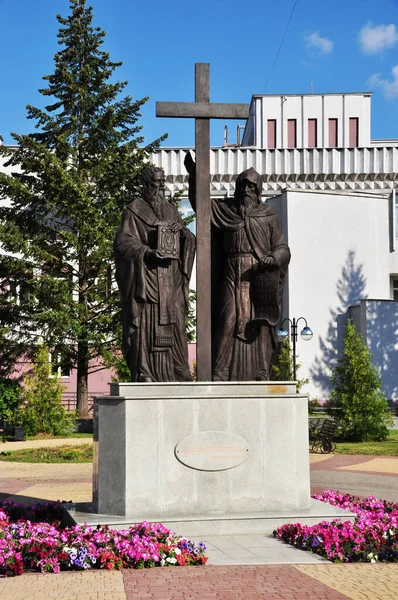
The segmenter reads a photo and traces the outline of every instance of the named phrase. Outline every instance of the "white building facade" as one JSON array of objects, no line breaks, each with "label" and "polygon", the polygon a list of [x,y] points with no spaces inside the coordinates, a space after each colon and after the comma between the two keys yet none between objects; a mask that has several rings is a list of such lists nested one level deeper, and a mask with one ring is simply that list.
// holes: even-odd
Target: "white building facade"
[{"label": "white building facade", "polygon": [[[398,299],[398,225],[396,218],[395,189],[398,185],[398,140],[372,140],[370,135],[371,93],[352,94],[264,95],[253,95],[241,145],[212,148],[210,157],[211,173],[211,195],[217,197],[234,194],[236,175],[252,166],[263,176],[263,200],[269,201],[278,213],[282,229],[291,249],[292,255],[284,296],[282,319],[304,317],[315,334],[311,342],[298,339],[297,352],[301,366],[299,378],[310,377],[310,382],[304,390],[313,396],[326,401],[331,391],[330,372],[341,349],[347,315],[351,316],[374,354],[374,361],[380,371],[388,400],[398,400],[398,370],[398,305],[393,301]],[[183,163],[186,149],[165,148],[152,157],[153,162],[165,170],[166,184],[171,194],[181,190],[187,195],[187,174]]]}]

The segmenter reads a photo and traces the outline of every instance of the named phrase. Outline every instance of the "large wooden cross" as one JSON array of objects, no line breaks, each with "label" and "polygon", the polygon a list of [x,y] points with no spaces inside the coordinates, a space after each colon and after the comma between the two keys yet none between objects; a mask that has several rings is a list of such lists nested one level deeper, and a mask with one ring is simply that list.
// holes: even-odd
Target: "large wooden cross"
[{"label": "large wooden cross", "polygon": [[210,165],[210,118],[247,120],[249,113],[249,104],[239,104],[210,103],[210,67],[208,63],[195,63],[195,102],[156,102],[156,117],[195,118],[196,189],[196,199],[197,275],[197,377],[199,381],[211,381],[211,233]]}]

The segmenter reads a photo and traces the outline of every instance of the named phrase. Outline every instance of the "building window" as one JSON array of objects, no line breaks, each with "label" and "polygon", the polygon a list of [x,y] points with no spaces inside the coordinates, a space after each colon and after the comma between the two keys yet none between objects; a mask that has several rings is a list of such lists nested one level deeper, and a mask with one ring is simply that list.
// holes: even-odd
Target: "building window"
[{"label": "building window", "polygon": [[317,147],[318,144],[317,139],[317,119],[308,119],[308,146],[309,148],[313,148]]},{"label": "building window", "polygon": [[58,370],[58,375],[61,377],[70,378],[71,376],[71,365],[70,361],[68,357],[61,353],[59,357]]},{"label": "building window", "polygon": [[53,375],[64,378],[71,378],[71,363],[69,358],[65,352],[57,348],[51,352],[50,351],[49,360],[50,364],[51,362]]},{"label": "building window", "polygon": [[271,149],[275,149],[276,147],[276,120],[268,120],[267,123],[267,140],[268,148]]},{"label": "building window", "polygon": [[188,199],[183,199],[179,201],[178,209],[179,213],[183,219],[189,219],[186,224],[189,230],[194,234],[196,233],[196,215]]},{"label": "building window", "polygon": [[394,212],[393,219],[394,217],[394,226],[395,238],[398,239],[398,194],[397,194],[393,192]]},{"label": "building window", "polygon": [[394,301],[398,301],[398,277],[393,277],[391,280],[391,296]]},{"label": "building window", "polygon": [[20,303],[24,302],[28,302],[31,298],[31,286],[28,281],[22,281],[20,284],[19,295]]},{"label": "building window", "polygon": [[99,297],[99,300],[109,300],[112,290],[112,270],[109,265],[96,279],[97,293]]},{"label": "building window", "polygon": [[296,148],[297,146],[297,123],[296,119],[288,119],[288,148]]},{"label": "building window", "polygon": [[334,118],[330,118],[328,122],[329,138],[329,147],[334,148],[338,147],[338,119]]},{"label": "building window", "polygon": [[8,295],[9,299],[15,301],[17,305],[18,303],[19,305],[19,286],[15,280],[9,279],[8,279],[4,285],[4,289],[5,291]]},{"label": "building window", "polygon": [[359,120],[356,116],[355,118],[349,118],[349,147],[354,148],[354,147],[358,147],[359,143]]},{"label": "building window", "polygon": [[16,305],[20,305],[24,303],[27,303],[32,300],[32,286],[31,281],[33,276],[32,272],[26,271],[23,273],[18,273],[18,279],[11,279],[4,275],[0,274],[0,293],[10,301],[14,302]]}]

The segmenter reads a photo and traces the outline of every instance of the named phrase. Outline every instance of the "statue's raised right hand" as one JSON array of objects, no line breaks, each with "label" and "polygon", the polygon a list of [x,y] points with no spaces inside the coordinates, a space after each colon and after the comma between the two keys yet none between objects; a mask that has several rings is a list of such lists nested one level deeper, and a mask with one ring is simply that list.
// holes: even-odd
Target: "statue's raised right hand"
[{"label": "statue's raised right hand", "polygon": [[184,164],[189,174],[190,175],[191,175],[195,174],[196,168],[196,164],[192,157],[191,153],[188,151],[185,156],[184,160]]}]

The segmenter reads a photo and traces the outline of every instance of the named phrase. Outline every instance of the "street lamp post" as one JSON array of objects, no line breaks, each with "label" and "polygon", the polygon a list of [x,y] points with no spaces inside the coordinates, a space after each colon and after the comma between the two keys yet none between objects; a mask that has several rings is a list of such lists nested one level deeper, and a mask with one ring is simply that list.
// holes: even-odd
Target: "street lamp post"
[{"label": "street lamp post", "polygon": [[298,324],[302,319],[305,323],[305,327],[301,330],[300,335],[303,340],[308,341],[313,337],[313,332],[308,326],[306,319],[304,317],[300,317],[297,319],[293,317],[293,319],[286,317],[282,322],[282,328],[283,329],[278,330],[278,340],[283,341],[287,340],[289,335],[287,330],[283,328],[284,323],[287,321],[290,323],[291,329],[292,350],[293,354],[293,380],[296,381],[296,345],[298,334]]}]

